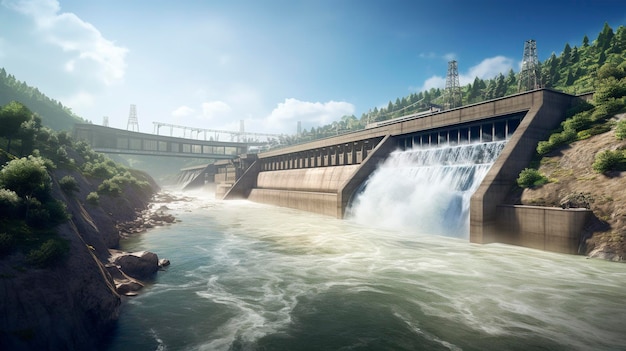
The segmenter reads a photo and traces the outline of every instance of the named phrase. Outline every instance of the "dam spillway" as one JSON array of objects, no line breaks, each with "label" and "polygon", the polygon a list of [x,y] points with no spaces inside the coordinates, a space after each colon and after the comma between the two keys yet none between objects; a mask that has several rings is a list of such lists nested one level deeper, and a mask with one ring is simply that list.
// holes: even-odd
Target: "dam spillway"
[{"label": "dam spillway", "polygon": [[400,230],[408,230],[424,234],[434,234],[469,239],[469,212],[470,198],[482,181],[487,172],[506,144],[506,141],[493,142],[431,148],[418,147],[407,150],[393,152],[370,177],[364,184],[363,191],[356,195],[348,210],[347,218],[369,226],[390,228]]},{"label": "dam spillway", "polygon": [[[469,204],[469,242],[484,244],[494,242],[506,243],[559,252],[576,253],[584,225],[590,211],[569,211],[552,208],[537,208],[530,206],[513,206],[504,203],[507,195],[515,186],[519,172],[530,164],[538,142],[547,138],[552,130],[564,120],[566,110],[583,100],[591,100],[592,94],[575,96],[547,89],[539,89],[502,98],[413,118],[407,117],[400,122],[264,152],[241,161],[251,166],[242,169],[233,186],[228,188],[223,198],[227,200],[242,198],[273,205],[289,207],[341,218],[345,216],[349,203],[359,188],[377,168],[393,151],[410,149],[416,146],[429,147],[451,146],[507,140],[506,144],[472,195]],[[322,184],[318,188],[309,184]],[[318,168],[322,171],[309,171]]]}]

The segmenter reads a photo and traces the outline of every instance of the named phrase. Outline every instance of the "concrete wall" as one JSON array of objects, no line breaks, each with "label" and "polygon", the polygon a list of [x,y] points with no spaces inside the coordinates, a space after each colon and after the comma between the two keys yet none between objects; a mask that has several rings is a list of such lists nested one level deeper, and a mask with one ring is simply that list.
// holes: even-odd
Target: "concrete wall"
[{"label": "concrete wall", "polygon": [[315,213],[330,216],[336,216],[337,193],[310,192],[270,189],[252,189],[249,196],[248,200],[255,202],[296,209]]},{"label": "concrete wall", "polygon": [[259,172],[257,180],[257,188],[289,190],[315,192],[329,192],[336,193],[341,184],[352,177],[359,165],[312,168],[285,170]]},{"label": "concrete wall", "polygon": [[[236,182],[230,183],[223,183],[219,185],[216,191],[216,198],[223,198],[224,200],[231,199],[243,199],[248,198],[251,190],[256,187],[256,183],[260,168],[260,163],[258,160],[253,162],[243,173]],[[216,182],[217,184],[217,177]]]},{"label": "concrete wall", "polygon": [[570,95],[548,90],[538,90],[527,95],[533,102],[532,108],[528,111],[513,135],[471,199],[470,208],[470,241],[474,243],[484,243],[510,241],[507,237],[509,231],[500,231],[496,224],[498,215],[497,206],[503,203],[505,197],[516,184],[516,180],[520,171],[528,166],[535,152],[538,142],[547,138],[551,130],[558,126],[564,118],[565,111],[570,107],[575,98]]},{"label": "concrete wall", "polygon": [[341,186],[353,177],[359,165],[341,166],[259,172],[256,187],[252,189],[248,197],[250,201],[297,209],[335,217],[337,214],[338,192]]},{"label": "concrete wall", "polygon": [[376,168],[379,162],[383,161],[396,147],[395,140],[388,136],[381,141],[374,148],[360,164],[353,164],[312,168],[300,168],[270,171],[259,171],[260,166],[246,171],[243,175],[224,197],[224,199],[241,198],[246,198],[251,201],[285,207],[293,208],[339,218],[343,218],[349,200],[361,183],[365,181]]},{"label": "concrete wall", "polygon": [[[244,197],[254,201],[303,210],[342,218],[348,203],[355,190],[396,146],[396,137],[416,132],[525,112],[524,117],[502,152],[471,199],[470,210],[470,241],[474,243],[503,242],[553,251],[573,253],[578,248],[577,237],[581,231],[586,216],[575,211],[565,212],[553,209],[529,209],[525,207],[511,209],[500,206],[511,189],[516,186],[516,180],[521,170],[529,165],[539,141],[547,138],[549,134],[564,119],[565,111],[578,99],[570,95],[554,91],[542,89],[404,121],[395,124],[378,127],[259,154],[258,159],[263,166],[258,164],[243,175],[224,198]],[[363,143],[365,140],[376,140],[376,145],[358,165],[351,164],[337,165],[336,161],[310,163],[305,160],[312,158],[333,157],[334,152],[324,152],[325,149],[353,143]],[[351,152],[356,153],[358,148],[351,147]],[[271,164],[271,170],[266,169]]]},{"label": "concrete wall", "polygon": [[497,225],[498,231],[507,234],[502,236],[500,242],[527,247],[568,254],[577,254],[579,248],[583,227],[593,211],[586,209],[564,209],[552,207],[547,207],[512,205],[500,205],[496,207],[498,212]]}]

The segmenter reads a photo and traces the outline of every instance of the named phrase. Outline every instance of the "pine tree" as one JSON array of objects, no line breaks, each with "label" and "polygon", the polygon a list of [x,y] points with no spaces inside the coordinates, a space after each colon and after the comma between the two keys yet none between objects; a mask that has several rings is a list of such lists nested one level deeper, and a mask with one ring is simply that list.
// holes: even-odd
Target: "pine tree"
[{"label": "pine tree", "polygon": [[583,47],[586,48],[589,46],[589,39],[587,35],[585,35],[583,39]]},{"label": "pine tree", "polygon": [[604,51],[609,48],[610,45],[614,35],[613,31],[606,21],[602,30],[599,34],[597,40],[597,45],[600,51]]},{"label": "pine tree", "polygon": [[561,55],[560,66],[560,67],[564,67],[570,64],[571,54],[571,48],[569,44],[567,43],[565,46],[563,51]]}]

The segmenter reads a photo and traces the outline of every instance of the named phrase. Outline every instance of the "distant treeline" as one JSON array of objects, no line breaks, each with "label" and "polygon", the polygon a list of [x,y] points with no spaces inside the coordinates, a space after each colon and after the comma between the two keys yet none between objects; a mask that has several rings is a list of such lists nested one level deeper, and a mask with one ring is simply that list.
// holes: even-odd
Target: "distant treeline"
[{"label": "distant treeline", "polygon": [[[595,40],[591,42],[585,34],[579,47],[566,43],[563,50],[559,56],[554,53],[543,62],[539,62],[541,86],[573,94],[580,94],[596,90],[598,82],[598,70],[604,65],[608,65],[623,69],[626,65],[626,28],[622,25],[615,31],[606,23]],[[305,129],[299,135],[289,136],[281,136],[273,142],[278,145],[287,145],[304,142],[335,135],[346,132],[362,129],[369,123],[386,120],[426,110],[433,104],[442,104],[443,89],[433,88],[427,91],[418,92],[389,102],[386,107],[381,108],[375,107],[362,114],[360,119],[353,115],[343,116],[340,120],[324,126]],[[462,105],[476,103],[517,93],[519,74],[511,70],[505,75],[500,73],[492,79],[484,80],[476,77],[473,82],[462,87]],[[537,43],[539,51],[542,43]]]},{"label": "distant treeline", "polygon": [[60,131],[62,130],[71,131],[73,127],[74,123],[84,123],[85,121],[80,117],[74,114],[69,107],[64,106],[60,102],[48,97],[36,88],[30,86],[25,82],[19,81],[12,75],[7,73],[4,68],[0,68],[0,106],[5,105],[12,101],[18,101],[29,108],[28,109],[42,117],[42,124],[54,130]]}]

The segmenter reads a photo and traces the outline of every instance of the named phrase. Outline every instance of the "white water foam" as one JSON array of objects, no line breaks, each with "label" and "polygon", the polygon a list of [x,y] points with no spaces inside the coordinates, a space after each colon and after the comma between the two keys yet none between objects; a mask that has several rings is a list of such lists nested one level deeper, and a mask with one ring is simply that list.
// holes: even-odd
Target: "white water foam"
[{"label": "white water foam", "polygon": [[505,141],[483,143],[427,149],[416,148],[410,150],[393,152],[390,156],[369,178],[362,193],[358,195],[348,211],[348,218],[365,225],[426,234],[436,234],[464,238],[468,238],[469,228],[469,204],[471,196],[480,184],[493,163],[504,147]]}]

